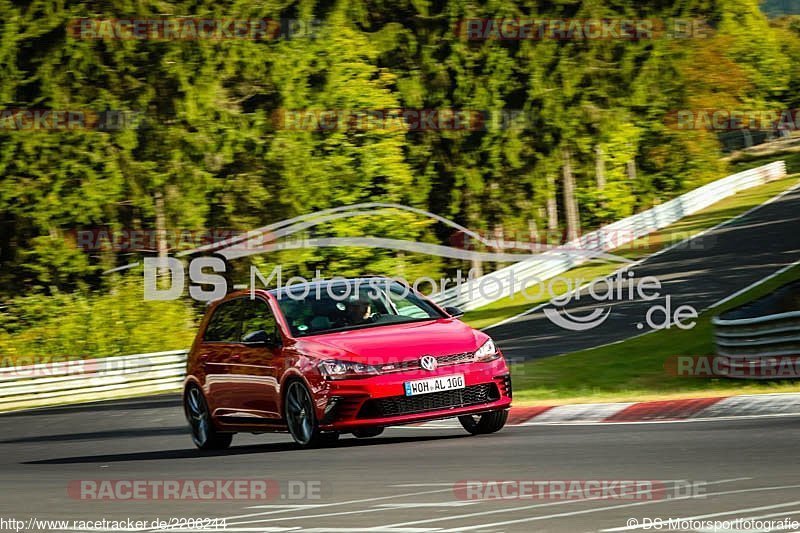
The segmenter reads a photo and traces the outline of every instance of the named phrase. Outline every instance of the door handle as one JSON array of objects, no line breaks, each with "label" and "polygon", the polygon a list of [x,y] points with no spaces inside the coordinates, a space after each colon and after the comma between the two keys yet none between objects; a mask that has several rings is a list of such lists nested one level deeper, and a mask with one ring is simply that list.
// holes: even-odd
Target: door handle
[{"label": "door handle", "polygon": [[236,362],[240,361],[240,355],[238,354],[232,354],[230,358],[231,361],[236,361]]}]

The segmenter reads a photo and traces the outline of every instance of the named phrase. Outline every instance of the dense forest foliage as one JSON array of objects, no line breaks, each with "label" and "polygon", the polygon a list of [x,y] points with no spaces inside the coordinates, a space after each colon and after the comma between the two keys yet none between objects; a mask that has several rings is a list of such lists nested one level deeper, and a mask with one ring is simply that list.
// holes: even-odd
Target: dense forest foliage
[{"label": "dense forest foliage", "polygon": [[[427,210],[481,232],[516,237],[544,231],[568,237],[651,206],[727,173],[715,131],[672,128],[666,117],[680,109],[790,109],[800,107],[800,20],[790,17],[767,18],[756,0],[564,0],[537,1],[383,0],[290,1],[0,0],[0,99],[5,109],[91,110],[98,113],[127,113],[136,118],[123,127],[48,131],[0,127],[0,284],[7,311],[0,325],[12,332],[21,327],[20,308],[41,309],[23,298],[57,294],[82,301],[75,295],[108,291],[109,278],[99,273],[141,257],[141,250],[86,251],[76,244],[74,231],[87,228],[193,230],[220,228],[245,230],[316,210],[368,201],[393,202]],[[180,17],[288,20],[298,29],[258,39],[139,39],[85,38],[73,31],[79,19],[155,19]],[[681,21],[704,31],[674,34],[666,31],[640,39],[470,39],[463,34],[464,20],[553,18],[660,20],[668,30]],[[490,120],[480,128],[418,130],[348,127],[317,129],[287,128],[281,113],[296,110],[387,110],[467,110],[488,117],[516,117],[510,122]],[[288,264],[303,274],[319,267],[332,274],[376,273],[435,276],[464,264],[389,251],[325,248],[261,255],[259,262]],[[329,222],[313,231],[329,236],[367,235],[445,244],[451,231],[411,212]]]}]

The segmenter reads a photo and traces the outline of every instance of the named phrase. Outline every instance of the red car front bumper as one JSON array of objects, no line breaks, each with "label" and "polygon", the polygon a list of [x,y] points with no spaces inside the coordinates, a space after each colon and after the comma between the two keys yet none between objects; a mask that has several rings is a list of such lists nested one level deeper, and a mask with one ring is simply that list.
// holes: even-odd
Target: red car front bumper
[{"label": "red car front bumper", "polygon": [[[358,428],[400,425],[477,413],[507,409],[511,404],[511,379],[506,363],[502,357],[494,361],[478,363],[474,362],[440,367],[432,372],[420,370],[390,373],[368,378],[325,381],[316,393],[319,420],[321,429],[328,431],[351,431]],[[463,374],[466,388],[411,396],[406,396],[404,384],[409,381],[450,375]]]}]

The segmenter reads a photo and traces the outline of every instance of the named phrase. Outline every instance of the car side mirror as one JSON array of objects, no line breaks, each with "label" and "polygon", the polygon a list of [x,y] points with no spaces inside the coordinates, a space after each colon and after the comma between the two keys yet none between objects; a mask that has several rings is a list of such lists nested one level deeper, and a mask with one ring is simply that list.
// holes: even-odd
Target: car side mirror
[{"label": "car side mirror", "polygon": [[444,308],[444,311],[450,315],[452,317],[456,318],[460,317],[464,315],[464,310],[463,312],[460,308],[453,306],[449,306]]},{"label": "car side mirror", "polygon": [[270,334],[263,330],[256,330],[245,335],[242,340],[245,343],[253,345],[262,345],[268,347],[276,347],[281,344],[274,334]]}]

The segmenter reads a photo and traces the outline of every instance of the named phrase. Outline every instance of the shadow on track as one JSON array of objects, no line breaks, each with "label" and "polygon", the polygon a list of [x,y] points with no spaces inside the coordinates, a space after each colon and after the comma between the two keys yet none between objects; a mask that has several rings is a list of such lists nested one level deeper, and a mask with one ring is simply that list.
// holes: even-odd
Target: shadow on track
[{"label": "shadow on track", "polygon": [[405,443],[470,438],[467,434],[452,435],[405,437],[391,437],[364,439],[348,438],[322,448],[304,450],[298,447],[294,442],[272,443],[260,445],[234,446],[228,450],[216,451],[203,451],[192,448],[186,449],[80,456],[29,461],[21,463],[33,465],[62,464],[111,463],[115,462],[190,459],[205,457],[228,456],[262,453],[271,453],[291,451],[301,453],[305,451],[313,451],[322,449],[331,450],[364,446],[387,445]]},{"label": "shadow on track", "polygon": [[124,430],[112,430],[78,433],[37,436],[22,437],[4,440],[0,440],[0,444],[29,443],[92,440],[138,437],[187,435],[187,430],[186,426],[179,426],[167,428],[144,428]]}]

